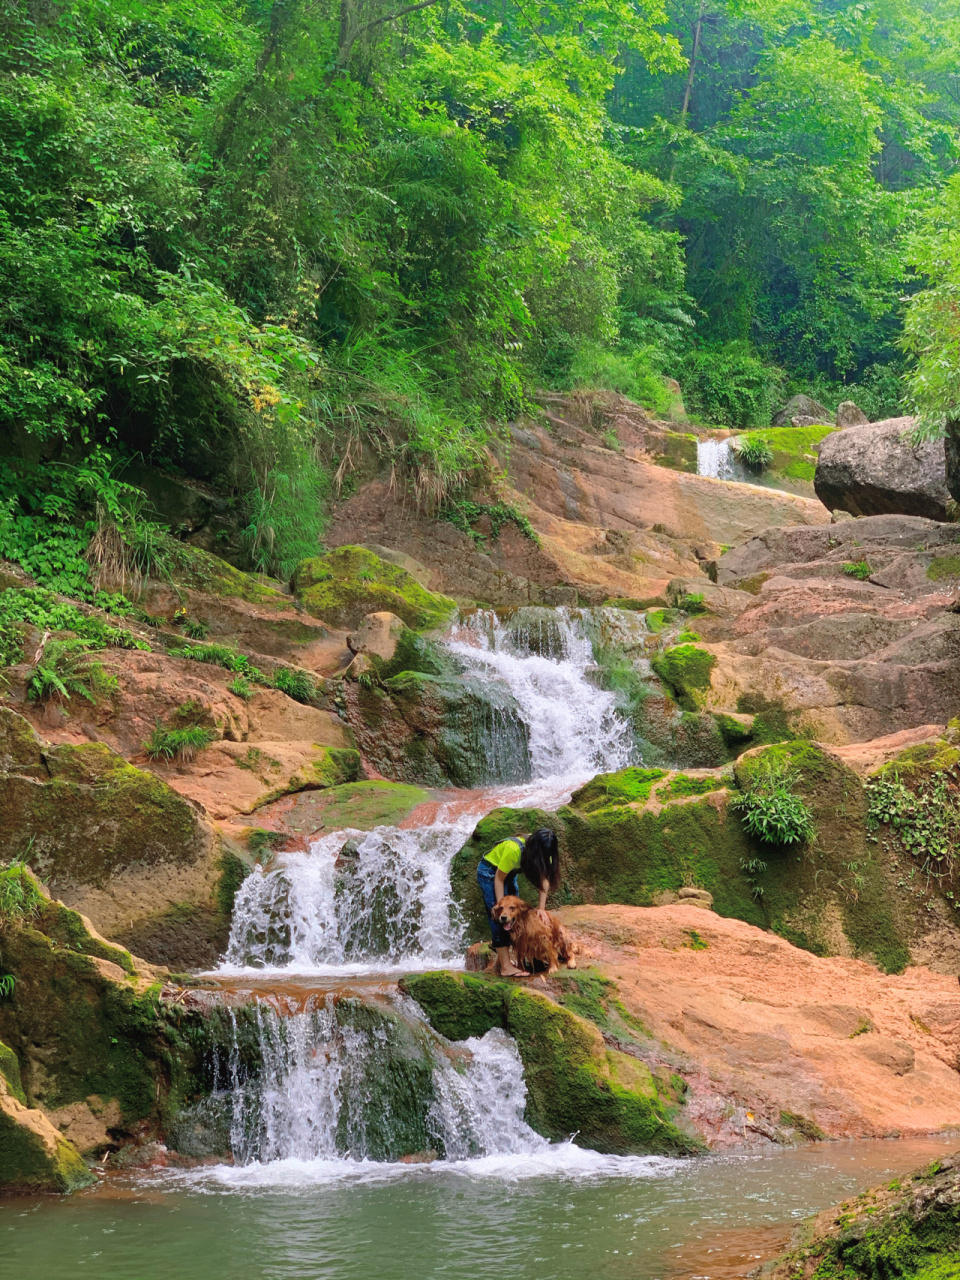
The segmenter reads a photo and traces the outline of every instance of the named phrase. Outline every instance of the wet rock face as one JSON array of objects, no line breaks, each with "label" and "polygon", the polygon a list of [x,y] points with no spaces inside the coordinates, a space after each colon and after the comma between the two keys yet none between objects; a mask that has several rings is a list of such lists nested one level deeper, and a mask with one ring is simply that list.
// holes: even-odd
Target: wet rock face
[{"label": "wet rock face", "polygon": [[496,979],[450,973],[433,973],[406,977],[400,986],[418,1002],[434,1029],[453,1041],[482,1035],[494,1027],[502,1027],[515,1038],[523,1065],[528,1094],[526,1119],[533,1128],[552,1140],[572,1138],[578,1145],[603,1152],[681,1154],[697,1151],[700,1144],[672,1124],[677,1111],[675,1096],[662,1089],[646,1064],[607,1046],[598,1028],[543,996]]},{"label": "wet rock face", "polygon": [[935,520],[946,520],[950,493],[947,482],[943,440],[912,444],[908,437],[915,423],[913,418],[896,418],[873,423],[862,423],[831,434],[822,441],[814,482],[817,495],[830,510],[841,509],[859,517],[888,513],[921,516]]}]

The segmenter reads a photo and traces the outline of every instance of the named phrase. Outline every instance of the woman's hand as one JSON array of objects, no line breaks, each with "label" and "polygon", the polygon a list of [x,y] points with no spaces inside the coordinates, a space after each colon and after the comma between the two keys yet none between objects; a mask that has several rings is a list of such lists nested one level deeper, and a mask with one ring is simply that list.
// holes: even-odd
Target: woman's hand
[{"label": "woman's hand", "polygon": [[551,917],[545,908],[539,908],[536,913],[540,919],[544,924],[549,926],[551,923]]}]

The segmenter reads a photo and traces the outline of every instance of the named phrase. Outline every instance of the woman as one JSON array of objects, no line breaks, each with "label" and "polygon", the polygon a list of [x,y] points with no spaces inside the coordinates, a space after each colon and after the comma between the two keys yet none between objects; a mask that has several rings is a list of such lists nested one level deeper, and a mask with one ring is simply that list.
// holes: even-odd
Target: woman
[{"label": "woman", "polygon": [[546,902],[548,894],[559,886],[559,848],[556,833],[543,827],[529,835],[511,837],[497,844],[480,860],[477,870],[477,881],[487,909],[493,943],[499,962],[500,973],[504,976],[528,977],[527,971],[516,966],[510,959],[510,936],[490,915],[494,905],[505,896],[518,894],[517,869],[539,890],[539,914],[547,923]]}]

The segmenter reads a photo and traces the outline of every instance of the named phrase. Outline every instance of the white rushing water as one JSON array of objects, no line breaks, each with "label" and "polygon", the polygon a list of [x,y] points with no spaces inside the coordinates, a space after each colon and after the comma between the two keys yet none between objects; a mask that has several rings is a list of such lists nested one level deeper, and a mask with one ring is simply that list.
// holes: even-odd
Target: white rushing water
[{"label": "white rushing water", "polygon": [[531,784],[490,788],[469,806],[453,803],[441,809],[431,826],[414,829],[380,827],[370,832],[341,830],[315,840],[307,852],[280,854],[270,870],[255,869],[237,894],[230,940],[220,972],[233,973],[249,968],[333,975],[432,968],[449,964],[461,953],[461,924],[450,894],[449,865],[484,813],[500,806],[556,808],[577,785],[600,772],[618,769],[629,763],[633,742],[630,726],[616,714],[614,695],[589,681],[594,662],[590,641],[580,617],[562,610],[530,610],[534,628],[503,625],[493,612],[480,612],[457,627],[447,644],[470,671],[509,688],[529,732]]},{"label": "white rushing water", "polygon": [[[523,1119],[528,1095],[515,1042],[498,1029],[451,1047],[422,1024],[413,1003],[398,996],[392,1009],[432,1051],[428,1093],[419,1100],[381,1086],[399,1069],[390,1044],[390,1023],[354,1026],[332,997],[319,1009],[282,1016],[270,1004],[258,1003],[254,1010],[262,1067],[254,1076],[245,1069],[241,1045],[244,1035],[233,1015],[233,1041],[218,1089],[198,1110],[209,1117],[225,1109],[234,1163],[198,1170],[186,1176],[189,1182],[241,1189],[389,1179],[439,1173],[509,1180],[542,1177],[648,1176],[676,1168],[676,1162],[651,1157],[615,1158],[578,1148],[571,1142],[549,1143]],[[422,1135],[425,1149],[413,1164],[384,1154],[400,1134],[409,1137],[411,1124]]]},{"label": "white rushing water", "polygon": [[738,460],[732,448],[732,438],[722,439],[699,439],[697,445],[697,467],[698,475],[755,484],[758,482],[758,473],[751,470]]},{"label": "white rushing water", "polygon": [[493,611],[480,611],[455,629],[447,645],[468,668],[490,680],[501,681],[509,687],[529,732],[531,773],[534,779],[578,779],[624,767],[629,761],[633,743],[629,725],[616,714],[614,694],[591,683],[587,674],[594,666],[592,646],[582,622],[567,609],[555,609],[547,620],[539,610],[535,629],[506,627]]}]

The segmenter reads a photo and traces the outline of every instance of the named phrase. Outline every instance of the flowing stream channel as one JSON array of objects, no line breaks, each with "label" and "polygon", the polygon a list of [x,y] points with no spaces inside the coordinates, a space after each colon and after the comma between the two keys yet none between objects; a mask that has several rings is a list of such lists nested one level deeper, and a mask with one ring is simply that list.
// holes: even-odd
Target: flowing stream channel
[{"label": "flowing stream channel", "polygon": [[[68,1280],[84,1274],[111,1280],[288,1280],[401,1280],[407,1276],[527,1279],[739,1277],[784,1245],[792,1221],[943,1152],[944,1142],[828,1144],[801,1150],[690,1161],[598,1155],[567,1142],[549,1144],[524,1121],[525,1089],[517,1048],[501,1031],[453,1046],[434,1033],[395,982],[403,972],[458,965],[462,957],[461,925],[450,891],[449,863],[484,814],[501,805],[556,808],[587,778],[629,763],[633,746],[629,728],[616,714],[613,696],[590,681],[593,660],[587,625],[576,611],[556,610],[525,628],[479,612],[452,632],[448,646],[474,674],[509,687],[529,735],[529,762],[522,781],[506,777],[480,792],[454,793],[416,812],[399,828],[335,832],[249,876],[238,895],[228,949],[214,978],[222,988],[232,1031],[213,1094],[182,1123],[206,1132],[219,1126],[233,1162],[114,1175],[92,1190],[61,1201],[33,1197],[0,1202],[0,1257],[18,1280]],[[397,1141],[424,1150],[420,1163],[396,1160]],[[248,1071],[245,1054],[253,1037],[259,1070]]]}]

